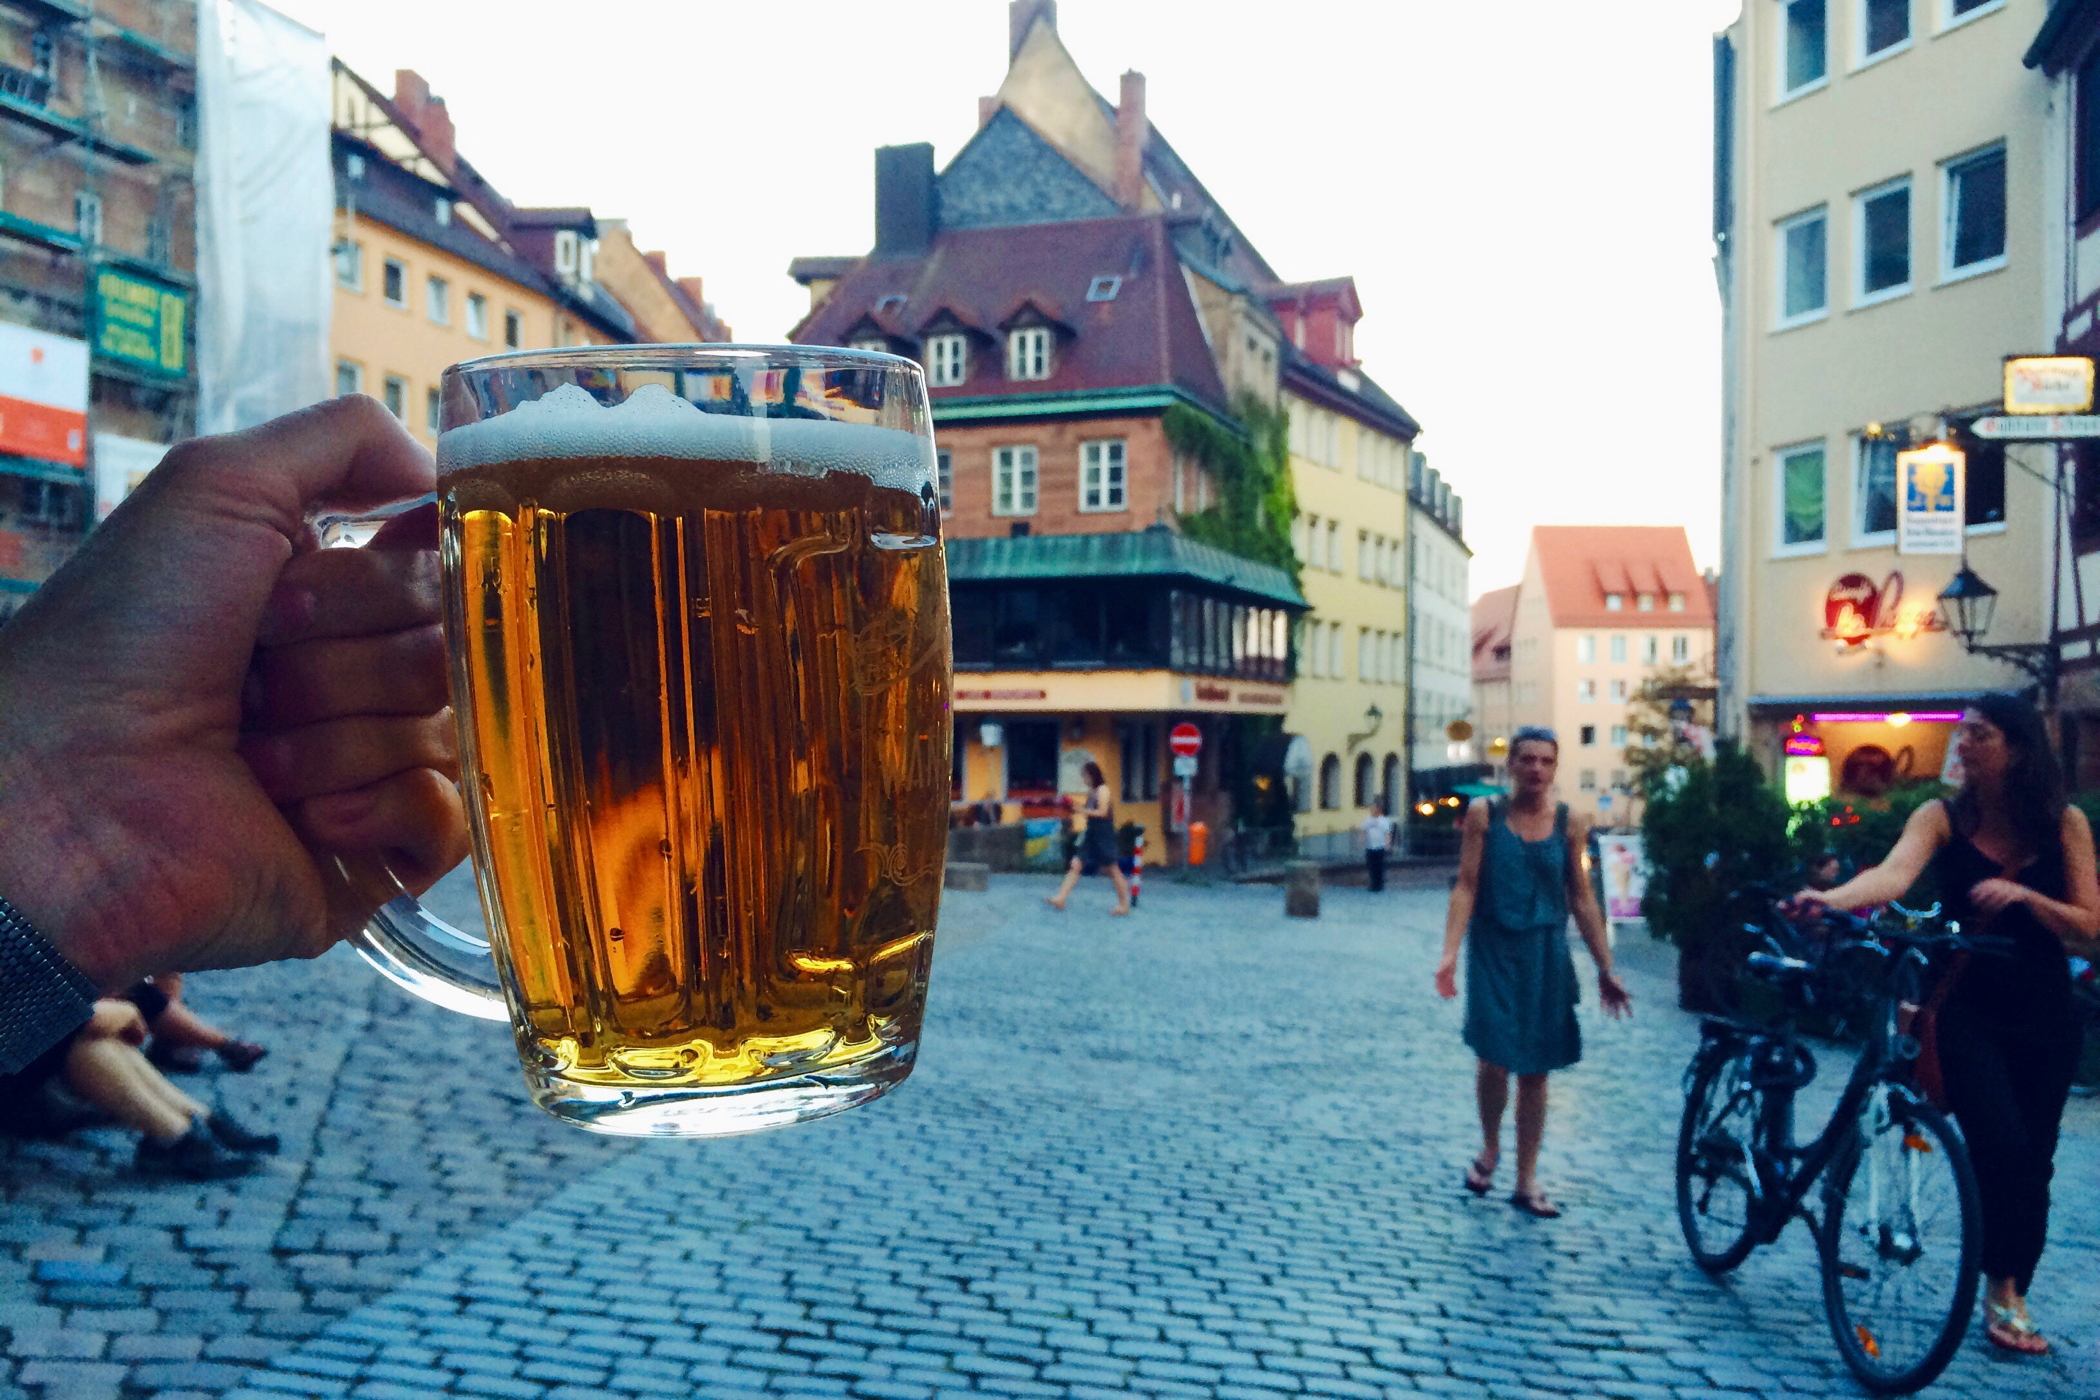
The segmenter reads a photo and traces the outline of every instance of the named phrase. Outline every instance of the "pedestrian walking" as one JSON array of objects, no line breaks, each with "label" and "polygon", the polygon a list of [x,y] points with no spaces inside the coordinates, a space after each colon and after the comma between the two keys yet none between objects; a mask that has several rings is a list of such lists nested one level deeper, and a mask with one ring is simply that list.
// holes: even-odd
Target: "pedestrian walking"
[{"label": "pedestrian walking", "polygon": [[1385,869],[1394,826],[1382,800],[1373,800],[1371,812],[1360,825],[1363,836],[1369,890],[1374,893],[1383,891],[1385,883]]},{"label": "pedestrian walking", "polygon": [[1964,781],[1952,798],[1919,806],[1885,860],[1834,889],[1801,891],[1793,905],[1856,910],[1903,897],[1929,865],[1937,877],[1945,914],[1969,932],[2008,942],[2009,952],[1972,952],[1954,969],[1936,1012],[1932,1035],[1947,1099],[1968,1145],[1981,1195],[1987,1336],[1997,1347],[2027,1355],[2045,1355],[2050,1347],[2029,1313],[2027,1295],[2046,1241],[2055,1148],[2083,1037],[2069,971],[2069,954],[2093,959],[2100,951],[2100,888],[2092,832],[2083,812],[2066,804],[2062,772],[2039,713],[2019,696],[1991,693],[1972,702],[1954,736]]},{"label": "pedestrian walking", "polygon": [[1117,893],[1117,905],[1109,912],[1118,916],[1128,915],[1132,906],[1130,887],[1120,867],[1114,818],[1115,805],[1112,792],[1099,765],[1089,760],[1081,771],[1088,788],[1082,812],[1085,824],[1076,850],[1070,859],[1065,877],[1056,895],[1045,900],[1051,907],[1063,911],[1081,875],[1109,874]]},{"label": "pedestrian walking", "polygon": [[1588,821],[1552,799],[1559,744],[1551,729],[1527,725],[1514,734],[1510,749],[1511,797],[1475,799],[1464,821],[1460,868],[1450,901],[1443,954],[1435,974],[1436,991],[1446,999],[1457,997],[1457,965],[1462,945],[1468,955],[1464,1041],[1478,1056],[1475,1086],[1484,1147],[1463,1176],[1466,1189],[1482,1196],[1491,1188],[1500,1153],[1500,1133],[1511,1074],[1517,1077],[1515,1206],[1534,1216],[1553,1219],[1562,1213],[1537,1185],[1537,1165],[1546,1114],[1548,1074],[1580,1060],[1580,1034],[1575,1012],[1579,990],[1566,930],[1571,910],[1597,966],[1601,1005],[1613,1018],[1631,1013],[1631,997],[1614,973],[1604,920],[1584,870]]}]

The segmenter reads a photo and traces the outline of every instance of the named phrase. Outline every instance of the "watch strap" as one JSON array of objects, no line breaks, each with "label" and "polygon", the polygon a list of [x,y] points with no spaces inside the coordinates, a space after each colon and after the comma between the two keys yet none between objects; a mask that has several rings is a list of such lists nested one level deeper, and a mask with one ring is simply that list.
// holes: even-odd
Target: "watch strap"
[{"label": "watch strap", "polygon": [[0,1074],[17,1073],[92,1017],[97,990],[18,911],[0,897]]}]

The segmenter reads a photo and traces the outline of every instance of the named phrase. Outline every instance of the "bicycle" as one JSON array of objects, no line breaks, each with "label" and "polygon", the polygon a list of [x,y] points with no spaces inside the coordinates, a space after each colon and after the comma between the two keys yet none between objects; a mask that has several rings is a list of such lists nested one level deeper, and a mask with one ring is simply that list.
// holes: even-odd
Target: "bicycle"
[{"label": "bicycle", "polygon": [[[1843,936],[1812,959],[1795,955],[1803,946],[1777,904],[1761,932],[1767,946],[1747,958],[1750,973],[1778,987],[1786,1010],[1771,1031],[1710,1018],[1685,1076],[1686,1102],[1676,1154],[1679,1223],[1696,1264],[1711,1275],[1726,1273],[1800,1217],[1816,1239],[1826,1317],[1841,1357],[1866,1389],[1883,1394],[1910,1394],[1935,1380],[1956,1353],[1976,1302],[1981,1237],[1980,1196],[1959,1130],[1915,1086],[1917,1043],[1908,1033],[1908,1014],[1924,1002],[1937,954],[1996,948],[2000,941],[1964,936],[1955,925],[1937,925],[1938,907],[1922,912],[1891,906],[1892,915],[1872,921],[1830,912],[1827,923]],[[1797,1037],[1793,1016],[1840,986],[1839,962],[1879,965],[1864,1045],[1827,1125],[1807,1144],[1794,1140],[1794,1099],[1816,1076],[1815,1058]],[[1821,1218],[1807,1203],[1819,1181]]]}]

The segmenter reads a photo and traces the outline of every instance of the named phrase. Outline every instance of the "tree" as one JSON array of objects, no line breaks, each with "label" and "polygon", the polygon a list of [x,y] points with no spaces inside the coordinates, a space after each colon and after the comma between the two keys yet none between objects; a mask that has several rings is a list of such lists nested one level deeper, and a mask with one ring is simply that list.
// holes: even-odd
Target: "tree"
[{"label": "tree", "polygon": [[[1671,708],[1686,691],[1711,693],[1714,682],[1711,673],[1696,671],[1692,666],[1675,666],[1652,673],[1641,684],[1627,705],[1629,744],[1623,756],[1634,777],[1634,789],[1647,797],[1657,780],[1670,770],[1707,756],[1699,747],[1685,741],[1671,715]],[[1714,718],[1711,699],[1692,699],[1693,722],[1711,734]]]}]

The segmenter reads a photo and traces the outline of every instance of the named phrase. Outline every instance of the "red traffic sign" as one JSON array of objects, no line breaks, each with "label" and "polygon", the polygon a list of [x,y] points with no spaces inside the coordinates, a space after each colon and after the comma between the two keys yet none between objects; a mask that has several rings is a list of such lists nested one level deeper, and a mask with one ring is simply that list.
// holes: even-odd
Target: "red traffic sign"
[{"label": "red traffic sign", "polygon": [[1170,749],[1175,755],[1185,757],[1195,757],[1200,751],[1203,743],[1200,729],[1194,724],[1185,722],[1176,725],[1170,732],[1169,739]]}]

